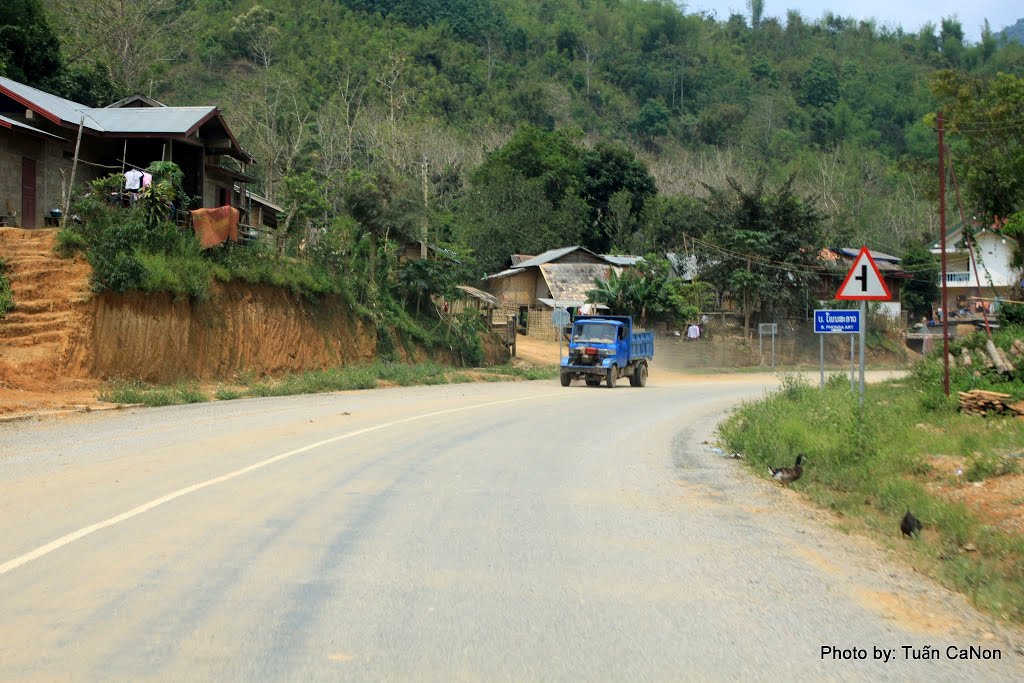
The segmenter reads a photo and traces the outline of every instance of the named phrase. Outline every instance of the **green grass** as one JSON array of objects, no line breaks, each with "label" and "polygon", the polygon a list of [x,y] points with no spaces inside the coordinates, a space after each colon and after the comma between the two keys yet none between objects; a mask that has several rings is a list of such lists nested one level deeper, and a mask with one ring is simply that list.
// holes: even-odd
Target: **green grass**
[{"label": "green grass", "polygon": [[432,363],[405,364],[401,363],[375,363],[291,374],[275,378],[258,378],[251,372],[240,373],[231,384],[214,387],[211,395],[194,384],[151,385],[135,381],[115,380],[100,395],[101,400],[115,403],[142,404],[152,407],[217,400],[233,400],[241,398],[283,396],[339,391],[372,389],[382,386],[406,386],[463,383],[478,381],[505,381],[551,379],[558,375],[555,366],[540,368],[519,368],[508,365],[470,369],[453,368]]},{"label": "green grass", "polygon": [[[975,481],[1019,471],[1018,457],[1024,442],[1024,421],[1005,417],[979,418],[958,413],[955,398],[944,398],[933,368],[916,368],[910,378],[867,387],[864,408],[860,408],[845,376],[833,375],[822,390],[798,375],[783,375],[781,390],[755,403],[744,404],[721,425],[719,433],[726,449],[740,451],[755,472],[764,473],[767,465],[791,465],[796,453],[807,453],[803,476],[793,487],[882,540],[907,549],[915,565],[971,597],[976,604],[1007,620],[1024,623],[1024,537],[994,529],[962,505],[934,494],[925,484],[934,476],[929,455],[965,457],[964,478]],[[926,532],[916,543],[899,545],[898,522],[908,508],[925,524]],[[1017,395],[1024,394],[1020,381],[1002,383]],[[965,553],[962,548],[971,542],[978,550]]]},{"label": "green grass", "polygon": [[106,402],[125,404],[141,404],[152,407],[205,402],[211,400],[196,384],[182,383],[168,386],[152,385],[133,380],[116,380],[109,383],[108,387],[100,392],[99,399]]},{"label": "green grass", "polygon": [[11,310],[15,307],[15,304],[9,278],[7,276],[7,272],[9,267],[6,260],[0,257],[0,318],[2,318]]}]

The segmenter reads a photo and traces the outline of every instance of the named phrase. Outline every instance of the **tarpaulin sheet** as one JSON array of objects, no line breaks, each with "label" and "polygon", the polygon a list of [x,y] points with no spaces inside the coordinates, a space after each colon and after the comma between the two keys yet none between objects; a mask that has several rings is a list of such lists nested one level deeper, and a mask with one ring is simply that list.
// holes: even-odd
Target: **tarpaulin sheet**
[{"label": "tarpaulin sheet", "polygon": [[239,209],[229,206],[223,206],[213,209],[199,209],[191,211],[194,232],[199,240],[203,249],[208,249],[229,240],[238,242]]}]

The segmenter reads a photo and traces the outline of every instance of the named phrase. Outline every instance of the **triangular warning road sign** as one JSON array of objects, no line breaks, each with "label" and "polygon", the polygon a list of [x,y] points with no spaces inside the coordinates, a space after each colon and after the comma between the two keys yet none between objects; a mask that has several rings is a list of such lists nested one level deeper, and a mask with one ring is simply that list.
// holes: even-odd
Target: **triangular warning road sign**
[{"label": "triangular warning road sign", "polygon": [[838,300],[867,300],[888,301],[893,298],[872,257],[868,248],[864,245],[859,253],[844,281],[835,297]]}]

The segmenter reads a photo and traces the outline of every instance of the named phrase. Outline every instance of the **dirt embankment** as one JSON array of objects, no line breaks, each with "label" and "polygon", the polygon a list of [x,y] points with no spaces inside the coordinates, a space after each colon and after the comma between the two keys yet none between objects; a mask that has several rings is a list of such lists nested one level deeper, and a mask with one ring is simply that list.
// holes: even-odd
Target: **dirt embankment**
[{"label": "dirt embankment", "polygon": [[89,288],[89,265],[82,259],[59,259],[53,253],[56,231],[0,228],[0,256],[7,260],[15,308],[0,321],[0,413],[94,402],[96,381],[90,378],[85,365],[93,306],[93,297]]},{"label": "dirt embankment", "polygon": [[[327,297],[314,303],[275,287],[233,283],[214,283],[209,301],[175,300],[170,294],[92,294],[89,284],[90,268],[83,258],[63,259],[54,254],[57,230],[0,229],[0,255],[8,261],[15,309],[0,321],[0,414],[94,404],[103,380],[115,377],[135,378],[155,383],[195,380],[230,379],[240,371],[269,375],[369,362],[376,358],[376,332],[353,314],[341,297]],[[488,361],[499,362],[502,349],[487,343]],[[414,351],[408,353],[410,360],[426,360],[427,353]]]},{"label": "dirt embankment", "polygon": [[260,375],[302,371],[374,360],[377,335],[354,317],[340,297],[329,297],[314,303],[298,298],[278,288],[237,283],[215,283],[209,301],[174,300],[171,295],[134,293],[120,295],[109,293],[96,297],[90,341],[89,374],[97,378],[130,377],[160,384],[185,379],[206,379],[227,378],[243,370]]}]

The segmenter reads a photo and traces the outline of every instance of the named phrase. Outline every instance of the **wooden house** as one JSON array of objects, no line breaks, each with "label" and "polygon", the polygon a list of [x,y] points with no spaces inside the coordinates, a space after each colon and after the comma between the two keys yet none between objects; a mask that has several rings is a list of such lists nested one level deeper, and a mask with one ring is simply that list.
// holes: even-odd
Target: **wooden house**
[{"label": "wooden house", "polygon": [[607,280],[613,270],[618,272],[636,263],[639,257],[611,257],[597,254],[581,246],[574,246],[546,251],[538,256],[513,258],[512,267],[484,278],[486,287],[499,303],[494,314],[502,319],[510,315],[516,316],[521,329],[526,329],[530,335],[555,337],[551,324],[551,312],[556,308],[577,308],[586,303],[588,292],[594,288],[595,280]]},{"label": "wooden house", "polygon": [[184,172],[184,192],[199,199],[198,206],[209,208],[233,204],[234,187],[258,181],[247,171],[255,161],[238,143],[217,106],[169,107],[139,94],[102,108],[89,107],[0,76],[0,222],[32,228],[50,222],[51,212],[61,208],[68,189],[77,147],[78,155],[73,184],[77,187],[102,176],[148,167],[153,161],[174,161]]}]

